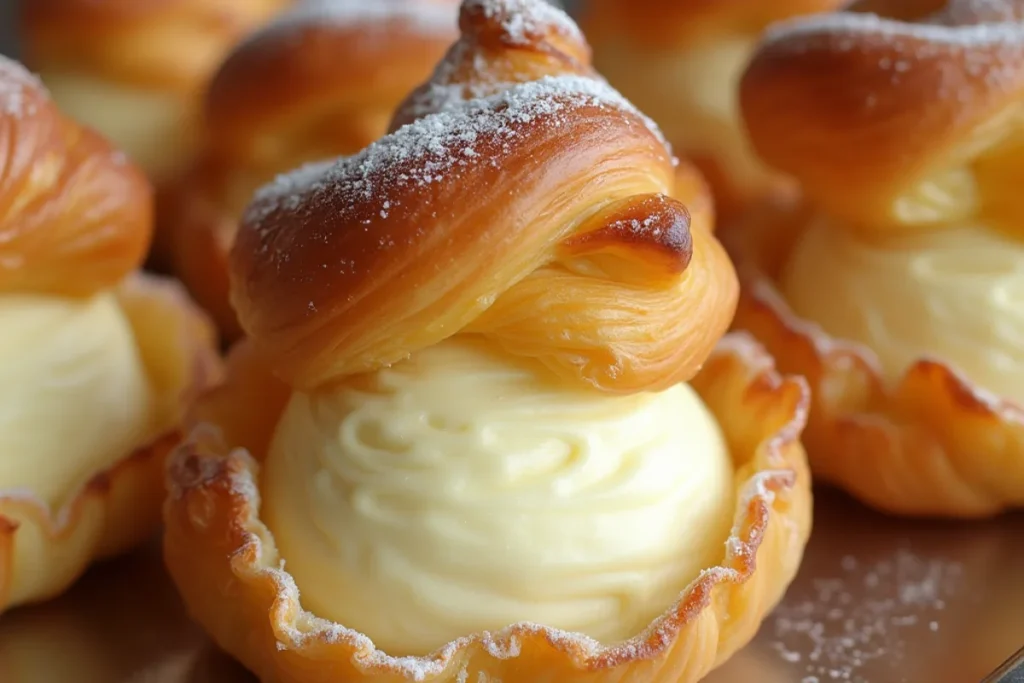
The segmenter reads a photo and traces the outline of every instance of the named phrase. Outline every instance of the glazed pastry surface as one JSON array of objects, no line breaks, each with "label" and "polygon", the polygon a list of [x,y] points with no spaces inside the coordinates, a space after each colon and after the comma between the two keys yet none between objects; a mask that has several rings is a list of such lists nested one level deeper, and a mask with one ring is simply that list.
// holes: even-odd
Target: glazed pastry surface
[{"label": "glazed pastry surface", "polygon": [[501,353],[482,340],[456,339],[419,351],[413,358],[369,376],[355,377],[339,389],[293,395],[281,419],[265,465],[263,483],[264,518],[303,595],[303,604],[314,613],[357,629],[393,654],[425,654],[460,636],[529,621],[585,634],[611,644],[640,633],[702,570],[722,559],[734,504],[732,463],[717,423],[695,392],[683,383],[660,393],[612,397],[558,381],[542,364]]}]

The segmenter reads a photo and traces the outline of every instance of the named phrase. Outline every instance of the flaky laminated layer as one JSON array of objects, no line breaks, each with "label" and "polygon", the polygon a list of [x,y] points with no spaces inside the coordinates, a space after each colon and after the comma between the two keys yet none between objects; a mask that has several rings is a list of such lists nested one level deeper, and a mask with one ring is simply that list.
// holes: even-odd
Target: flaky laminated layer
[{"label": "flaky laminated layer", "polygon": [[[0,473],[0,611],[16,605],[47,599],[65,590],[94,560],[123,552],[152,535],[159,525],[159,502],[164,493],[162,477],[165,456],[180,440],[179,423],[197,393],[213,381],[219,371],[211,329],[176,285],[144,276],[128,278],[109,295],[130,327],[149,393],[146,408],[150,415],[146,433],[133,445],[118,444],[122,451],[113,453],[113,463],[75,476],[50,477],[44,482],[38,482],[55,463],[40,460],[41,454],[8,449],[5,453],[7,463]],[[81,444],[73,437],[65,441],[67,468],[80,467]],[[16,460],[32,461],[33,470],[18,472]],[[60,419],[61,411],[42,406],[55,419]],[[31,434],[21,444],[26,447],[33,445]],[[74,405],[64,409],[76,413]],[[20,359],[5,359],[12,364]]]},{"label": "flaky laminated layer", "polygon": [[728,337],[692,383],[721,426],[732,455],[737,486],[732,531],[716,565],[706,568],[653,623],[625,643],[607,647],[585,636],[523,622],[495,632],[466,634],[425,657],[394,657],[380,650],[364,635],[305,610],[273,538],[260,517],[259,469],[290,390],[272,377],[246,343],[235,350],[227,383],[200,404],[195,417],[204,424],[172,461],[169,472],[170,494],[165,510],[165,554],[171,573],[193,614],[222,647],[263,678],[290,683],[324,683],[337,680],[462,682],[487,678],[535,683],[694,683],[750,639],[764,615],[777,602],[796,570],[810,524],[810,487],[798,439],[809,399],[801,382],[779,378],[766,355],[744,337]]},{"label": "flaky laminated layer", "polygon": [[41,83],[17,63],[0,56],[0,148],[6,160],[0,168],[0,293],[27,292],[63,295],[85,295],[112,286],[139,265],[150,242],[152,214],[152,191],[142,174],[102,138],[62,115]]},{"label": "flaky laminated layer", "polygon": [[352,157],[299,169],[261,190],[249,207],[232,254],[233,301],[243,327],[272,358],[277,371],[298,386],[311,387],[335,377],[380,367],[463,330],[486,335],[513,353],[539,358],[555,370],[612,392],[667,387],[692,375],[728,324],[735,301],[735,277],[720,245],[706,230],[690,231],[687,209],[673,198],[676,179],[671,156],[647,120],[605,83],[585,77],[558,76],[517,85],[501,93],[418,119]]},{"label": "flaky laminated layer", "polygon": [[[1024,3],[1014,0],[928,2],[924,11],[902,13],[898,19],[865,12],[846,12],[789,22],[770,30],[742,80],[741,101],[746,124],[757,151],[768,163],[800,179],[807,193],[827,211],[848,221],[852,228],[874,232],[947,223],[988,213],[1014,230],[1024,214],[1015,193],[1024,163]],[[899,7],[886,4],[884,10],[899,13]],[[881,3],[863,3],[867,10]]]},{"label": "flaky laminated layer", "polygon": [[190,91],[201,86],[228,49],[241,37],[279,10],[290,4],[292,0],[33,0],[20,4],[20,25],[26,60],[33,68],[53,72],[74,72],[92,75],[107,80],[154,90]]}]

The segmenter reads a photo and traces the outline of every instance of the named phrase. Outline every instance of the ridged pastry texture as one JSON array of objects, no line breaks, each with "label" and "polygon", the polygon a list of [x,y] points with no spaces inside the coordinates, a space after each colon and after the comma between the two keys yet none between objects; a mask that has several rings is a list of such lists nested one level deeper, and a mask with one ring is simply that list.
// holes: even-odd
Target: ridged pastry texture
[{"label": "ridged pastry texture", "polygon": [[210,76],[235,42],[294,0],[41,0],[20,3],[20,36],[26,64],[41,75],[61,109],[71,117],[98,130],[123,151],[159,184],[173,177],[187,161],[201,136],[198,124],[200,98]]},{"label": "ridged pastry texture", "polygon": [[1024,412],[1020,391],[1021,344],[1015,305],[1022,267],[1020,175],[1024,162],[1024,3],[1009,0],[856,4],[847,12],[780,25],[767,36],[743,78],[740,101],[755,147],[770,164],[800,179],[809,201],[805,206],[775,206],[752,214],[729,239],[745,288],[735,324],[762,339],[785,371],[806,375],[816,392],[806,439],[814,472],[878,508],[902,514],[977,517],[1024,505]]},{"label": "ridged pastry texture", "polygon": [[171,251],[172,268],[199,301],[214,316],[225,338],[234,339],[241,333],[228,298],[227,256],[242,212],[254,191],[277,175],[308,162],[355,153],[385,133],[396,104],[430,75],[430,70],[457,36],[457,0],[388,0],[380,3],[361,0],[316,0],[287,11],[245,39],[227,57],[213,77],[204,101],[206,140],[197,158],[171,187],[158,227]]},{"label": "ridged pastry texture", "polygon": [[582,5],[581,23],[595,51],[595,66],[619,90],[659,123],[679,154],[693,160],[711,182],[720,218],[728,224],[747,206],[766,197],[788,197],[797,190],[794,181],[764,164],[750,146],[743,125],[736,94],[742,73],[764,29],[772,23],[793,17],[833,11],[843,4],[841,0],[590,0]]},{"label": "ridged pastry texture", "polygon": [[158,525],[164,458],[178,438],[177,431],[188,401],[216,375],[217,364],[211,328],[175,285],[133,273],[143,258],[152,227],[152,190],[138,169],[94,133],[61,116],[41,84],[17,63],[0,57],[0,323],[7,328],[1,345],[0,439],[5,452],[0,474],[0,609],[53,596],[70,585],[92,560],[124,551],[153,533]]},{"label": "ridged pastry texture", "polygon": [[[566,682],[598,681],[695,682],[748,641],[794,575],[810,528],[810,485],[799,439],[808,398],[802,381],[780,378],[768,357],[746,336],[721,340],[737,297],[735,274],[705,219],[693,222],[679,196],[698,198],[701,185],[692,171],[679,170],[655,125],[589,70],[588,49],[569,17],[541,0],[464,0],[460,20],[463,34],[427,85],[415,91],[395,115],[410,121],[355,156],[300,168],[260,190],[247,210],[231,254],[232,297],[247,337],[231,354],[227,382],[196,405],[193,435],[170,465],[164,552],[170,572],[195,617],[220,645],[265,680],[300,683],[332,680]],[[606,407],[622,419],[648,419],[624,404],[705,406],[709,424],[725,443],[732,483],[715,555],[696,576],[689,573],[649,625],[621,641],[621,633],[602,633],[607,641],[523,621],[460,635],[423,656],[433,645],[400,643],[386,653],[365,634],[315,611],[325,587],[310,587],[309,558],[286,516],[332,500],[340,509],[308,523],[318,542],[334,542],[338,558],[356,545],[369,551],[348,568],[365,577],[411,547],[383,530],[378,544],[362,524],[365,543],[335,534],[350,511],[372,512],[401,534],[401,515],[421,509],[436,538],[453,529],[442,520],[460,498],[412,494],[419,477],[457,478],[461,466],[475,470],[462,493],[471,496],[480,473],[501,466],[504,453],[465,447],[467,440],[488,438],[517,404],[536,411],[585,394],[585,405]],[[426,415],[422,389],[466,384],[447,363],[466,363],[468,369],[508,364],[502,380]],[[376,446],[366,489],[353,477],[359,456],[351,438]],[[566,493],[550,497],[551,472],[532,473],[550,503],[585,505],[587,497]],[[318,469],[301,497],[287,491],[291,465]],[[483,537],[465,524],[457,543],[439,542],[435,560]],[[371,617],[391,618],[402,632],[401,600],[386,600]],[[467,601],[435,592],[421,599],[440,599],[456,619]],[[680,442],[661,416],[648,435]],[[571,529],[571,515],[552,514],[550,533]],[[530,468],[538,453],[527,449],[506,465]],[[466,557],[481,568],[466,580],[487,580],[487,557]],[[529,440],[546,422],[538,418],[516,435]],[[427,469],[408,479],[394,476],[402,466]],[[576,435],[577,422],[567,418],[556,429]],[[528,402],[534,381],[551,388]],[[638,447],[630,473],[648,462]],[[709,489],[719,480],[692,468]],[[601,510],[619,522],[622,504]],[[510,533],[500,518],[491,528],[496,535]],[[487,424],[463,423],[490,410]],[[621,495],[625,489],[608,481],[606,494]],[[581,445],[575,459],[582,468],[588,451]],[[617,445],[601,458],[613,467]],[[468,348],[488,350],[480,363]],[[592,445],[608,434],[595,427]],[[531,566],[520,556],[508,567]]]}]

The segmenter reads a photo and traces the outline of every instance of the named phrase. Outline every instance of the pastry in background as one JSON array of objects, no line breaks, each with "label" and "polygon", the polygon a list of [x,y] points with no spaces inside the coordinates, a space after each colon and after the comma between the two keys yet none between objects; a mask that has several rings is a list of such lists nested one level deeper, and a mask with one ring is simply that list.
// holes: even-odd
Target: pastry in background
[{"label": "pastry in background", "polygon": [[796,572],[810,528],[810,487],[798,438],[808,399],[801,381],[780,378],[766,355],[745,336],[720,341],[732,318],[738,285],[731,265],[708,225],[690,223],[672,155],[654,124],[588,69],[584,39],[567,15],[540,0],[465,0],[461,9],[462,36],[420,93],[432,93],[405,125],[351,157],[300,168],[261,188],[246,211],[229,260],[233,301],[247,336],[232,352],[227,381],[194,409],[196,429],[170,465],[164,555],[193,616],[221,646],[265,680],[305,683],[333,680],[694,682],[748,641]]},{"label": "pastry in background", "polygon": [[[873,506],[894,513],[973,518],[1024,505],[1024,223],[1024,116],[1024,2],[1010,0],[861,3],[848,12],[786,23],[773,30],[760,47],[741,84],[742,109],[756,149],[771,164],[801,181],[808,204],[798,210],[752,213],[729,238],[745,287],[736,324],[761,338],[785,371],[808,376],[815,396],[806,440],[813,468],[822,480],[837,484]],[[893,16],[871,14],[867,9],[885,10]]]},{"label": "pastry in background", "polygon": [[130,156],[157,184],[175,174],[188,160],[199,135],[196,123],[197,105],[210,75],[236,41],[294,0],[31,0],[21,3],[21,38],[25,63],[40,75],[57,103],[69,116],[97,130]]},{"label": "pastry in background", "polygon": [[122,552],[152,535],[159,525],[164,458],[178,439],[179,424],[189,401],[214,378],[218,367],[212,328],[177,285],[135,273],[145,254],[152,228],[152,189],[142,173],[98,135],[62,116],[40,83],[19,64],[0,57],[0,327],[0,543],[0,609],[56,596],[75,580],[93,560]]},{"label": "pastry in background", "polygon": [[279,174],[307,162],[355,153],[384,134],[397,103],[429,76],[431,68],[458,36],[458,0],[387,0],[371,3],[360,0],[320,0],[306,3],[282,15],[239,45],[228,57],[214,77],[205,101],[205,126],[210,135],[198,159],[173,188],[159,226],[172,250],[173,270],[214,317],[226,339],[235,339],[240,332],[228,298],[227,257],[242,212],[256,189]]},{"label": "pastry in background", "polygon": [[731,222],[745,207],[761,199],[792,196],[796,183],[762,163],[749,145],[738,108],[736,90],[744,68],[763,30],[773,22],[798,15],[831,11],[843,4],[843,0],[588,0],[582,4],[582,25],[595,52],[595,66],[613,85],[660,124],[678,154],[694,161],[712,185],[718,215],[724,224]]}]

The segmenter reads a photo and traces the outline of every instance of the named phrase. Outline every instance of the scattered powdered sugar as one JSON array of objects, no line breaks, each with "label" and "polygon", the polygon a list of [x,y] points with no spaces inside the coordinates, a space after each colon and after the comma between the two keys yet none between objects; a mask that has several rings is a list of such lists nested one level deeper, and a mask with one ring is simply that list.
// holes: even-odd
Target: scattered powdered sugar
[{"label": "scattered powdered sugar", "polygon": [[26,95],[26,90],[33,89],[45,92],[43,85],[39,80],[19,63],[4,56],[0,55],[0,114],[16,118],[33,115],[34,111],[34,105]]},{"label": "scattered powdered sugar", "polygon": [[926,627],[932,633],[940,630],[938,616],[945,607],[947,599],[955,594],[963,572],[960,564],[937,559],[924,559],[905,549],[881,560],[867,564],[850,555],[841,559],[839,576],[814,580],[812,594],[802,601],[794,601],[792,596],[775,610],[763,628],[773,636],[772,647],[785,662],[803,666],[803,683],[824,683],[828,681],[848,681],[852,683],[870,683],[861,673],[869,663],[882,659],[897,672],[905,655],[905,630]]},{"label": "scattered powdered sugar", "polygon": [[565,11],[544,0],[466,0],[463,5],[466,11],[481,12],[487,19],[500,20],[505,40],[514,45],[529,45],[533,39],[543,36],[552,30],[565,36],[581,40],[583,36],[576,24]]},{"label": "scattered powdered sugar", "polygon": [[311,26],[346,26],[359,24],[371,28],[395,21],[403,22],[426,34],[454,35],[457,28],[457,6],[453,3],[438,2],[434,3],[421,0],[304,0],[294,8],[282,14],[247,39],[246,44],[273,37],[280,37]]},{"label": "scattered powdered sugar", "polygon": [[[379,201],[390,209],[400,205],[400,194],[411,188],[427,186],[458,175],[465,169],[482,164],[500,165],[502,155],[510,152],[525,126],[541,121],[545,126],[558,127],[568,124],[569,117],[582,107],[614,108],[637,117],[656,132],[654,124],[644,117],[620,94],[602,81],[580,76],[555,76],[515,85],[507,90],[487,98],[464,101],[446,111],[423,117],[372,144],[356,155],[342,158],[333,163],[312,164],[280,177],[257,192],[245,218],[246,223],[260,229],[260,223],[271,213],[279,210],[296,211],[306,201],[329,202],[343,213],[369,200]],[[484,141],[498,153],[482,155],[473,147]]]},{"label": "scattered powdered sugar", "polygon": [[937,14],[933,23],[911,23],[889,19],[868,13],[837,12],[795,18],[777,23],[768,28],[763,37],[763,45],[783,42],[799,44],[801,39],[812,40],[824,37],[838,40],[836,44],[842,47],[844,38],[850,38],[849,50],[856,46],[852,39],[862,36],[872,36],[887,41],[899,38],[909,38],[923,41],[963,47],[1002,45],[1024,46],[1024,23],[1008,21],[987,22],[970,25],[949,25],[948,18]]}]

